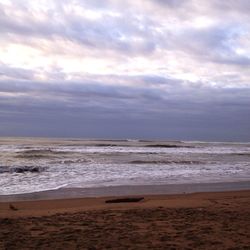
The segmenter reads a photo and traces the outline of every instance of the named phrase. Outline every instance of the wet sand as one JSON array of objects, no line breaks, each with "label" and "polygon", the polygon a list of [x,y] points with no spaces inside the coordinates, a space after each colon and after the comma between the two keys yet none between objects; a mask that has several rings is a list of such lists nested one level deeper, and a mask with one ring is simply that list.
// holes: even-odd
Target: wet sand
[{"label": "wet sand", "polygon": [[49,200],[60,199],[75,198],[98,197],[117,196],[146,195],[144,194],[153,195],[180,194],[188,193],[211,192],[218,192],[231,191],[250,190],[250,181],[243,181],[241,182],[234,182],[202,183],[175,184],[155,185],[126,186],[111,186],[103,187],[81,188],[62,188],[54,190],[49,190],[37,192],[22,194],[0,195],[0,202],[24,201],[35,200]]},{"label": "wet sand", "polygon": [[240,191],[211,193],[201,193],[170,195],[146,195],[143,200],[137,203],[124,203],[108,204],[104,202],[112,197],[69,199],[4,202],[0,202],[0,249],[250,249],[250,190],[248,191]]}]

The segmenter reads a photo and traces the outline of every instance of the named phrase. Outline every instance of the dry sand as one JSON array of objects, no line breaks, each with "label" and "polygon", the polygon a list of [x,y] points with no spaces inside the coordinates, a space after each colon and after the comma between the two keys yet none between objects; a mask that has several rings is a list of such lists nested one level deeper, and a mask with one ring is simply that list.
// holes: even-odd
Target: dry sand
[{"label": "dry sand", "polygon": [[93,198],[71,199],[39,201],[11,202],[0,202],[0,249],[129,249],[250,249],[250,191],[236,191],[234,192],[204,193],[173,195],[144,196],[144,200],[137,203],[128,203],[106,204],[105,201],[111,197],[101,198]]}]

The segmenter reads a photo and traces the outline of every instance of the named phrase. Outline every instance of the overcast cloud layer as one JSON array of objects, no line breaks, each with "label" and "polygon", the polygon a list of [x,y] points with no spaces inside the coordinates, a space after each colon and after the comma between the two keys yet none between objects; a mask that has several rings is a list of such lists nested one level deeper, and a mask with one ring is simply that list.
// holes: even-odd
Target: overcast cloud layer
[{"label": "overcast cloud layer", "polygon": [[0,136],[40,136],[102,138],[142,138],[221,141],[225,140],[250,141],[250,0],[208,0],[106,0],[53,0],[0,0]]}]

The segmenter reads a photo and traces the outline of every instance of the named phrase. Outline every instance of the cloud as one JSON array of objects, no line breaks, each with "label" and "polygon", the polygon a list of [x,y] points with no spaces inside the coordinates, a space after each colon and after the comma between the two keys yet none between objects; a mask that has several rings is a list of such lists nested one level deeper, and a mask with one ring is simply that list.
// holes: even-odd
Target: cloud
[{"label": "cloud", "polygon": [[215,63],[233,64],[240,65],[249,65],[250,61],[250,56],[247,54],[237,54],[238,42],[244,34],[241,27],[237,25],[232,24],[228,24],[224,26],[222,25],[218,26],[216,25],[207,27],[202,29],[198,28],[189,28],[181,32],[173,38],[173,46],[178,48],[191,55],[196,56],[201,60],[207,62],[211,61]]},{"label": "cloud", "polygon": [[186,2],[191,2],[188,0],[158,0],[154,1],[151,2],[155,3],[156,2],[163,6],[171,7],[172,8],[176,8],[182,6],[182,5],[188,3]]},{"label": "cloud", "polygon": [[[0,2],[0,120],[4,121],[0,127],[0,134],[28,134],[30,130],[32,135],[52,135],[58,133],[61,137],[67,129],[66,135],[85,136],[89,134],[103,137],[112,135],[113,130],[116,137],[137,136],[192,138],[221,138],[244,139],[249,138],[249,122],[250,58],[250,19],[248,13],[249,1],[201,1],[195,0],[185,1],[181,0],[113,1],[82,1],[78,0],[48,1],[9,1]],[[87,124],[82,130],[80,124]],[[229,129],[223,129],[229,123]],[[100,123],[105,128],[101,130]],[[39,123],[43,124],[41,130]]]},{"label": "cloud", "polygon": [[[97,19],[91,17],[95,11],[92,11],[90,15],[79,2],[77,5],[72,7],[68,4],[63,9],[54,7],[55,13],[51,16],[51,11],[42,11],[40,12],[25,8],[21,8],[15,11],[12,5],[5,9],[2,5],[0,10],[1,16],[1,27],[0,32],[7,34],[13,34],[26,37],[31,36],[38,39],[43,38],[50,39],[54,41],[59,37],[82,44],[84,46],[95,49],[108,49],[117,50],[124,53],[141,53],[153,51],[155,46],[153,42],[146,38],[151,35],[145,30],[138,27],[139,21],[136,17],[130,16],[113,15],[104,11]],[[76,8],[80,8],[80,10],[76,12]],[[38,14],[41,18],[36,18]],[[29,15],[26,14],[28,10]]]},{"label": "cloud", "polygon": [[219,8],[220,11],[224,11],[223,10],[226,12],[230,11],[233,12],[237,12],[241,14],[245,13],[245,14],[249,15],[248,14],[250,10],[250,5],[249,1],[245,0],[235,1],[231,0],[227,1],[223,1],[213,0],[212,3],[213,3],[213,7],[215,7]]}]

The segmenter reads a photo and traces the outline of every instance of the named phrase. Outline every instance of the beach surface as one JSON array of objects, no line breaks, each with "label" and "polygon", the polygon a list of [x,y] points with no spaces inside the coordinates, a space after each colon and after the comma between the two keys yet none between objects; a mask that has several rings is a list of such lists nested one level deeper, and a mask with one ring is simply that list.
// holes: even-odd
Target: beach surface
[{"label": "beach surface", "polygon": [[145,197],[140,202],[120,203],[105,203],[105,201],[118,197],[111,197],[43,200],[4,202],[0,202],[0,249],[250,249],[250,190],[238,191],[165,195],[141,195],[128,197]]}]

